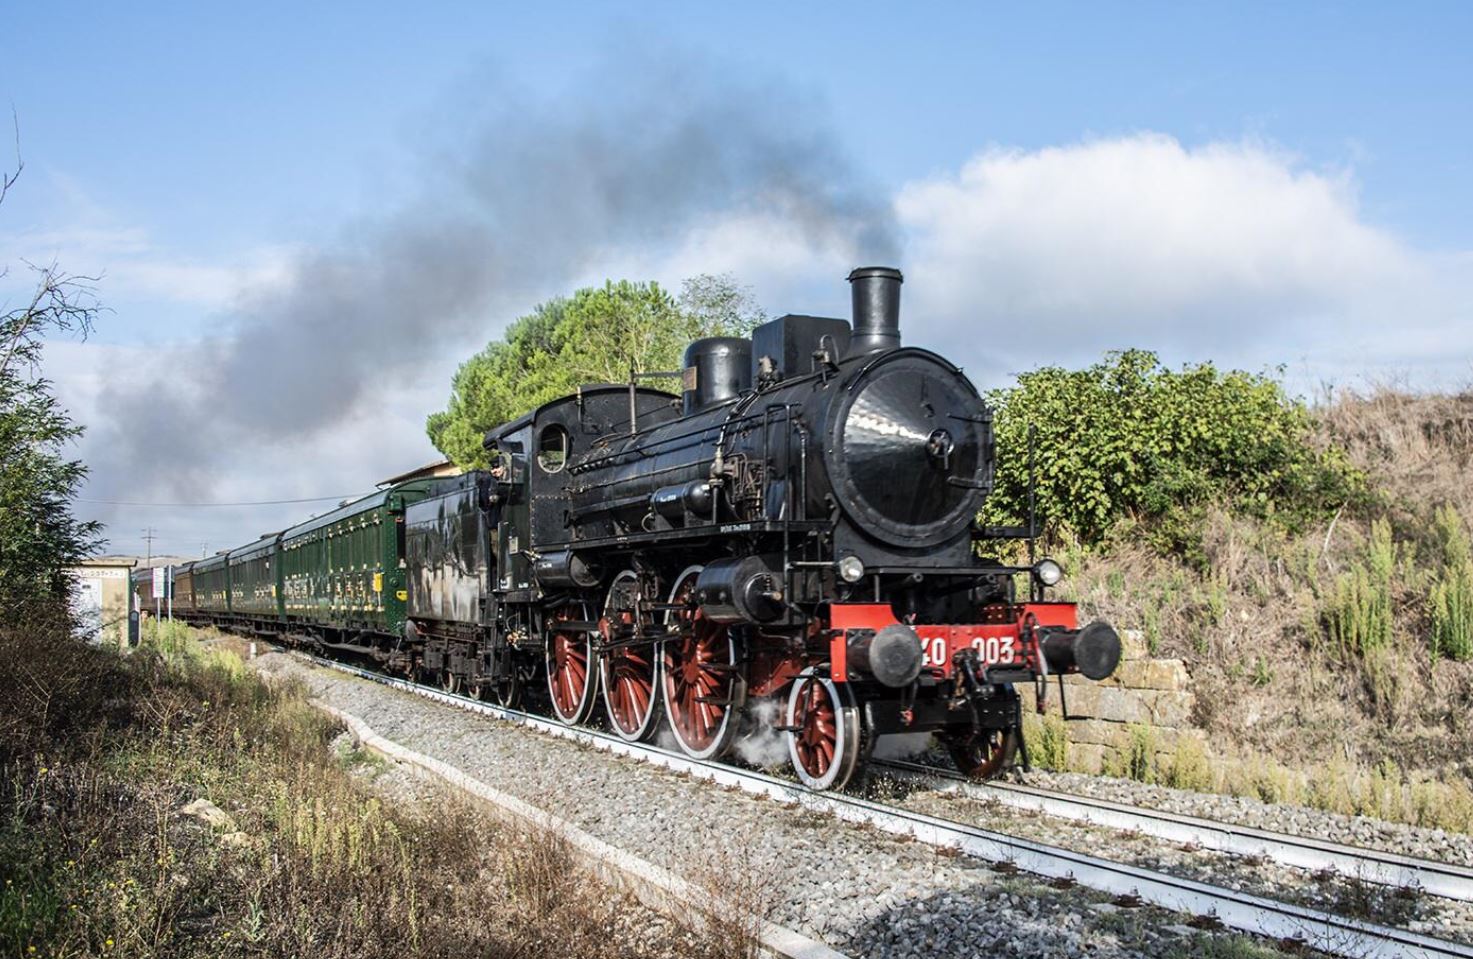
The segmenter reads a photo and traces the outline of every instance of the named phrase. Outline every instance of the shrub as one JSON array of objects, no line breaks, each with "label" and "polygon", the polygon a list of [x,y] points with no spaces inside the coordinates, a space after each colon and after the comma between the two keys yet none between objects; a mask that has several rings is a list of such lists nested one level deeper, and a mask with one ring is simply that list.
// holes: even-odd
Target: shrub
[{"label": "shrub", "polygon": [[1305,404],[1288,397],[1274,378],[1237,371],[1222,373],[1209,363],[1168,370],[1151,351],[1133,350],[1108,354],[1104,361],[1082,371],[1045,368],[1021,375],[1016,386],[988,394],[995,412],[998,453],[996,488],[983,515],[988,524],[1017,524],[1027,516],[1030,434],[1035,444],[1038,510],[1052,532],[1071,532],[1088,545],[1099,544],[1122,519],[1148,520],[1144,532],[1156,547],[1201,563],[1201,516],[1212,501],[1220,501],[1240,512],[1271,519],[1293,530],[1330,514],[1335,508],[1364,496],[1364,479],[1337,449],[1321,450],[1313,442],[1314,423]]}]

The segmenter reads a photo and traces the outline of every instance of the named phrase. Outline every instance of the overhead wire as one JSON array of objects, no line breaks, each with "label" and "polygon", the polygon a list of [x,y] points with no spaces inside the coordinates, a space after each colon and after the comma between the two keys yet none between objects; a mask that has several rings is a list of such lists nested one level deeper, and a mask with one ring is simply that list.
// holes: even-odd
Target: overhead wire
[{"label": "overhead wire", "polygon": [[183,508],[239,507],[300,504],[319,502],[351,500],[368,494],[358,493],[344,496],[330,496],[290,499],[207,503],[119,501],[82,498],[76,498],[75,502],[97,505],[125,506],[130,507]]}]

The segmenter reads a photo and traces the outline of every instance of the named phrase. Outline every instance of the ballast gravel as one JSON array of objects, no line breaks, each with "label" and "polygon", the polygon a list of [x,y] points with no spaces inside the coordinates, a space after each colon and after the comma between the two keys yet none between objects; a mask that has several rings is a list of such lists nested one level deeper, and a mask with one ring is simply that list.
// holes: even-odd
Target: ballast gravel
[{"label": "ballast gravel", "polygon": [[653,766],[433,702],[359,678],[311,666],[284,654],[266,654],[253,662],[266,673],[302,679],[315,697],[361,718],[382,735],[459,768],[470,775],[566,819],[599,838],[708,887],[729,900],[762,904],[768,918],[858,958],[905,959],[936,956],[1183,957],[1210,954],[1274,955],[1273,944],[1255,939],[1242,954],[1223,940],[1243,937],[1193,930],[1182,916],[1151,908],[1122,908],[1082,888],[1058,889],[970,858],[836,821],[829,817],[676,775]]}]

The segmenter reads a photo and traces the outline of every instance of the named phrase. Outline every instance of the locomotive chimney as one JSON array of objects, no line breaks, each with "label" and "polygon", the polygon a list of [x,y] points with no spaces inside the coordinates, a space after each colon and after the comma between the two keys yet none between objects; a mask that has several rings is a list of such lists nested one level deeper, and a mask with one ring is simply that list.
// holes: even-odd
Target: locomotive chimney
[{"label": "locomotive chimney", "polygon": [[847,352],[852,355],[899,348],[901,344],[899,325],[900,288],[904,278],[899,270],[886,267],[862,267],[852,271],[847,278],[851,284],[853,335]]}]

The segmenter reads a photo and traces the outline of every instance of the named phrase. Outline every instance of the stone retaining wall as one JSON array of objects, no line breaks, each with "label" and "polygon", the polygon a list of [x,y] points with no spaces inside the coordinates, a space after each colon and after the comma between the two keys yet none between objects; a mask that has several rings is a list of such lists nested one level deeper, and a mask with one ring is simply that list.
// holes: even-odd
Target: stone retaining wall
[{"label": "stone retaining wall", "polygon": [[[1154,751],[1157,763],[1169,763],[1184,737],[1195,741],[1197,745],[1205,745],[1205,735],[1190,724],[1195,701],[1190,676],[1182,659],[1156,659],[1148,656],[1140,631],[1122,631],[1123,659],[1113,677],[1097,682],[1075,675],[1064,678],[1064,698],[1067,710],[1068,767],[1081,771],[1100,772],[1107,759],[1130,744],[1133,729],[1143,732]],[[1059,716],[1061,707],[1058,678],[1049,680],[1044,716]],[[1020,687],[1025,712],[1035,712],[1034,687]]]}]

